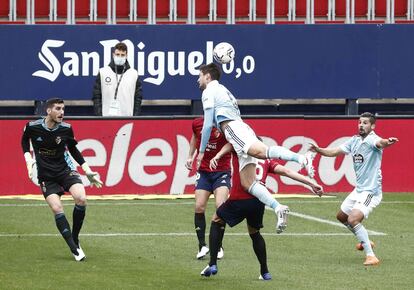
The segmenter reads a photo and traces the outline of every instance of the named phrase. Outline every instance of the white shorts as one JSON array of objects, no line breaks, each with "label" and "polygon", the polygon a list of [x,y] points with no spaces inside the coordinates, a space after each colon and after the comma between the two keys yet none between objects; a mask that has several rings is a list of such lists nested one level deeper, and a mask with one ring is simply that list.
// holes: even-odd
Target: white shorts
[{"label": "white shorts", "polygon": [[248,155],[247,153],[249,149],[254,143],[258,141],[256,135],[249,125],[241,121],[232,121],[227,124],[224,130],[225,135],[227,142],[231,143],[238,156],[239,164],[239,172],[247,165],[252,163],[257,165],[257,159]]},{"label": "white shorts", "polygon": [[341,211],[348,215],[350,214],[353,209],[357,209],[361,211],[364,215],[365,219],[367,219],[372,210],[379,205],[382,199],[382,194],[375,195],[371,192],[364,191],[359,193],[354,189],[346,198],[341,205]]}]

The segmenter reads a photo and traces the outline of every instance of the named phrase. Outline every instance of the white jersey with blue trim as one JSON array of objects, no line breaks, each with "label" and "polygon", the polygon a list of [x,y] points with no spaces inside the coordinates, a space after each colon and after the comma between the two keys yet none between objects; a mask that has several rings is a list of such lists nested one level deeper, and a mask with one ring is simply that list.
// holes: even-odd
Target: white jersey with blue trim
[{"label": "white jersey with blue trim", "polygon": [[363,139],[361,136],[357,135],[354,136],[340,146],[341,150],[347,154],[352,154],[354,168],[356,175],[356,191],[361,192],[366,191],[371,192],[375,195],[382,194],[382,182],[381,165],[383,149],[375,147],[376,142],[381,139],[373,130],[370,134]]},{"label": "white jersey with blue trim", "polygon": [[202,101],[204,110],[212,108],[214,109],[214,126],[220,129],[219,127],[219,123],[228,120],[241,120],[240,111],[238,107],[237,101],[230,91],[226,87],[222,85],[216,80],[215,80],[208,83],[205,89],[202,94]]}]

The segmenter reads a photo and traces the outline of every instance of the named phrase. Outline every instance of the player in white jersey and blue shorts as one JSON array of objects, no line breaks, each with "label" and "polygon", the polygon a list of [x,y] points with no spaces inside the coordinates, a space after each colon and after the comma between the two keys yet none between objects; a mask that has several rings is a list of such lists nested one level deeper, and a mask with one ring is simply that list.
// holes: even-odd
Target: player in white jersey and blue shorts
[{"label": "player in white jersey and blue shorts", "polygon": [[232,145],[238,156],[239,162],[239,171],[243,188],[262,202],[273,209],[277,216],[276,232],[281,233],[286,227],[289,208],[275,200],[265,186],[256,179],[256,170],[257,158],[262,159],[279,159],[298,162],[301,166],[306,168],[310,177],[313,178],[314,172],[312,164],[313,154],[301,155],[293,152],[281,146],[273,146],[269,147],[262,142],[257,138],[255,133],[241,118],[236,99],[226,87],[219,83],[221,72],[220,67],[214,63],[200,66],[199,71],[200,71],[198,80],[199,86],[202,91],[202,99],[204,114],[204,122],[201,137],[202,135],[197,163],[199,165],[203,158],[212,128],[215,127],[224,132],[227,141]]},{"label": "player in white jersey and blue shorts", "polygon": [[334,148],[321,148],[311,143],[311,150],[327,157],[334,157],[343,154],[352,154],[353,160],[354,170],[356,174],[356,187],[347,197],[343,202],[340,210],[337,214],[337,219],[346,226],[357,237],[360,242],[357,246],[357,249],[364,250],[366,257],[364,264],[366,266],[378,265],[380,261],[375,255],[372,249],[374,245],[369,239],[367,230],[362,224],[363,219],[368,217],[375,207],[379,205],[382,199],[382,185],[381,164],[383,149],[396,143],[398,139],[394,137],[384,139],[375,134],[375,130],[376,116],[367,112],[360,115],[358,126],[359,134],[354,136],[338,147]]}]

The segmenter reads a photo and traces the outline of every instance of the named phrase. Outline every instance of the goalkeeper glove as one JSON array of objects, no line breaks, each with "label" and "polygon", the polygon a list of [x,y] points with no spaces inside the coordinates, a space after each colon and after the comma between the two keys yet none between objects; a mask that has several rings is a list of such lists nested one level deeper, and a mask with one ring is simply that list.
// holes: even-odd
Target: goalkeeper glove
[{"label": "goalkeeper glove", "polygon": [[28,173],[29,180],[30,179],[32,179],[33,175],[33,169],[35,162],[32,157],[32,156],[29,152],[25,152],[24,154],[25,162],[26,160],[26,165]]},{"label": "goalkeeper glove", "polygon": [[97,172],[93,172],[90,168],[88,164],[86,162],[81,166],[87,177],[91,185],[91,187],[94,186],[98,187],[96,188],[100,188],[103,186],[103,182],[99,179],[99,175]]}]

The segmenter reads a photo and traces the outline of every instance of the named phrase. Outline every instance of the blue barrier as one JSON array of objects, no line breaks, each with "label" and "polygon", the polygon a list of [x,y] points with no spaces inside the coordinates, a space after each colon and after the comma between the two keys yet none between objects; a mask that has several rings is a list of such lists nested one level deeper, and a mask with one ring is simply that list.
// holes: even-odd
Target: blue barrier
[{"label": "blue barrier", "polygon": [[143,81],[144,99],[200,99],[200,93],[196,82],[198,77],[197,66],[212,61],[212,49],[217,42],[226,41],[232,43],[236,50],[236,57],[233,63],[223,66],[224,74],[222,80],[238,99],[301,98],[413,98],[412,90],[414,59],[414,25],[359,25],[145,25],[96,25],[57,26],[49,25],[0,25],[0,52],[3,57],[0,73],[0,100],[15,100],[46,99],[57,95],[65,99],[91,99],[94,80],[99,68],[110,61],[111,47],[120,40],[127,43],[129,51],[129,62],[137,69]]}]

